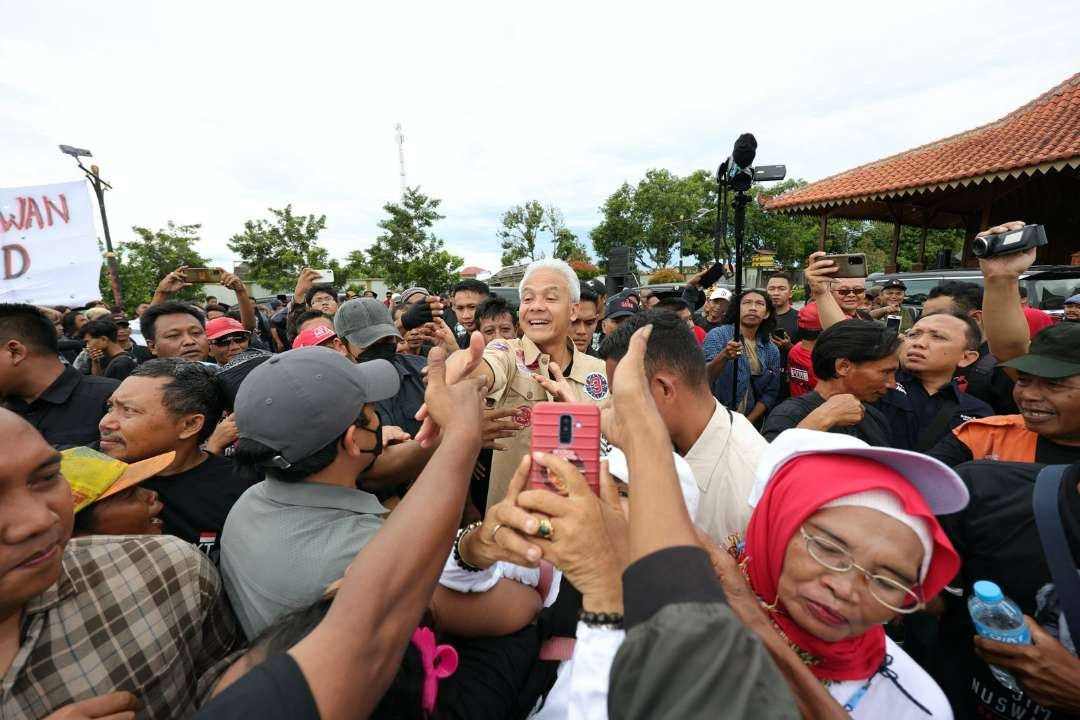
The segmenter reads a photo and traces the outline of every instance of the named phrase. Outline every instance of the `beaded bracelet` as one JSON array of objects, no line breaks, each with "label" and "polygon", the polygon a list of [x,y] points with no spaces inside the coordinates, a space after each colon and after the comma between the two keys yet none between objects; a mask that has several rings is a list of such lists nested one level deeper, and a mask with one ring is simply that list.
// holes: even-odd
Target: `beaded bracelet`
[{"label": "beaded bracelet", "polygon": [[460,568],[468,572],[481,572],[483,568],[478,568],[471,565],[464,560],[461,554],[460,547],[461,542],[465,535],[478,528],[482,525],[482,521],[475,521],[458,531],[453,547],[453,558]]},{"label": "beaded bracelet", "polygon": [[622,614],[616,613],[595,613],[586,611],[583,609],[579,611],[579,620],[589,627],[594,627],[612,629],[622,629],[624,626],[624,618]]}]

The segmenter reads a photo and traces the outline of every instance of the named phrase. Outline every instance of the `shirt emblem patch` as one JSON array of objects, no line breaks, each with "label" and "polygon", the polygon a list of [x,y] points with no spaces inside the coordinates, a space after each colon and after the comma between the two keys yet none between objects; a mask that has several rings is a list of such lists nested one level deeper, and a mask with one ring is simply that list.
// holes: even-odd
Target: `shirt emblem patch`
[{"label": "shirt emblem patch", "polygon": [[528,427],[531,423],[531,416],[532,408],[528,405],[522,405],[517,408],[517,412],[513,417],[514,422],[522,428]]},{"label": "shirt emblem patch", "polygon": [[583,384],[586,394],[590,397],[596,400],[600,400],[604,398],[608,395],[608,381],[602,373],[594,372],[587,375]]}]

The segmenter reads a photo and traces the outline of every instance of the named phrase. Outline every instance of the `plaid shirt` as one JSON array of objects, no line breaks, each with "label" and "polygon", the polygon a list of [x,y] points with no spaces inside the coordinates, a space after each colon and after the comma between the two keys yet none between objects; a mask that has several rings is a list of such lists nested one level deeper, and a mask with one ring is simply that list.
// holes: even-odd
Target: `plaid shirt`
[{"label": "plaid shirt", "polygon": [[243,643],[226,600],[219,576],[208,559],[190,545],[172,536],[100,536],[72,539],[67,545],[58,582],[28,603],[24,614],[20,647],[12,664],[0,682],[0,720],[38,720],[68,703],[115,691],[130,690],[143,705],[137,717],[154,719],[190,717],[226,665],[222,661]]}]

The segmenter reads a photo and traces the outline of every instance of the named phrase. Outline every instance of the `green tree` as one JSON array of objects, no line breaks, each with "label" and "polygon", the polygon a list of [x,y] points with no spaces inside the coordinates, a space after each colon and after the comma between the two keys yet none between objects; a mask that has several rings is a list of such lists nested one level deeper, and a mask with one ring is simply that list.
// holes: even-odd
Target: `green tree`
[{"label": "green tree", "polygon": [[301,270],[306,267],[335,269],[330,260],[328,252],[317,244],[318,235],[325,228],[326,216],[294,215],[291,204],[282,209],[268,208],[272,216],[271,220],[258,219],[245,222],[243,232],[233,236],[227,243],[230,249],[241,256],[250,269],[247,278],[271,290],[284,291],[292,289]]},{"label": "green tree", "polygon": [[625,183],[607,199],[600,209],[605,219],[590,233],[594,249],[601,258],[606,257],[613,247],[624,245],[632,248],[639,262],[651,268],[666,267],[678,253],[685,256],[711,254],[711,245],[708,241],[711,224],[707,217],[715,206],[715,191],[706,171],[698,171],[686,177],[680,177],[665,169],[650,169],[635,187]]},{"label": "green tree", "polygon": [[563,227],[558,229],[553,240],[554,248],[553,253],[553,257],[568,261],[582,261],[588,263],[590,262],[588,254],[584,245],[580,242],[575,234],[567,228]]},{"label": "green tree", "polygon": [[[123,295],[125,311],[132,315],[136,307],[143,302],[149,302],[158,283],[165,275],[183,265],[191,267],[205,267],[210,262],[194,248],[200,239],[200,224],[176,224],[170,220],[165,228],[153,231],[142,226],[132,226],[135,238],[118,242],[115,247],[117,257],[118,273]],[[205,297],[202,286],[194,285],[176,294],[177,299],[196,301]],[[103,265],[99,283],[103,298],[112,299],[107,266]]]},{"label": "green tree", "polygon": [[538,201],[532,200],[521,206],[514,206],[504,213],[501,226],[497,233],[503,253],[501,261],[504,266],[514,265],[523,259],[535,260],[543,256],[542,252],[538,253],[536,247],[539,232],[547,227],[548,213]]},{"label": "green tree", "polygon": [[463,264],[463,259],[445,251],[443,241],[430,232],[433,224],[444,217],[436,211],[442,200],[425,196],[418,188],[408,188],[401,203],[387,203],[383,209],[390,216],[377,223],[383,232],[366,252],[356,251],[349,256],[349,264],[360,261],[373,274],[385,277],[392,286],[402,288],[412,285],[421,285],[434,292],[447,289],[458,279],[458,271]]},{"label": "green tree", "polygon": [[350,279],[355,278],[364,278],[376,275],[364,250],[359,249],[350,251],[347,255],[343,264],[342,270],[343,276]]},{"label": "green tree", "polygon": [[612,247],[627,246],[637,251],[641,247],[643,233],[634,213],[634,188],[625,182],[613,194],[606,199],[600,210],[604,218],[589,234],[601,268],[606,270],[608,256]]}]

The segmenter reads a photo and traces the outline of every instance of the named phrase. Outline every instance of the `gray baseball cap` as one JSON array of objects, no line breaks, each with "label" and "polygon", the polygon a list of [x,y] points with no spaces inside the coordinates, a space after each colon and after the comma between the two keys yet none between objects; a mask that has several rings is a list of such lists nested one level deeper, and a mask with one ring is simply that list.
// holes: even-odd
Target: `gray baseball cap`
[{"label": "gray baseball cap", "polygon": [[363,348],[370,347],[379,340],[387,337],[402,338],[392,319],[389,309],[378,300],[373,298],[357,298],[341,304],[335,315],[334,322],[336,334],[354,345]]},{"label": "gray baseball cap", "polygon": [[356,365],[333,349],[315,346],[291,350],[266,360],[245,378],[236,396],[235,413],[239,438],[254,440],[278,452],[270,464],[285,469],[333,442],[358,418],[364,404],[389,399],[398,393],[401,381],[397,371],[387,360],[374,360]]}]

